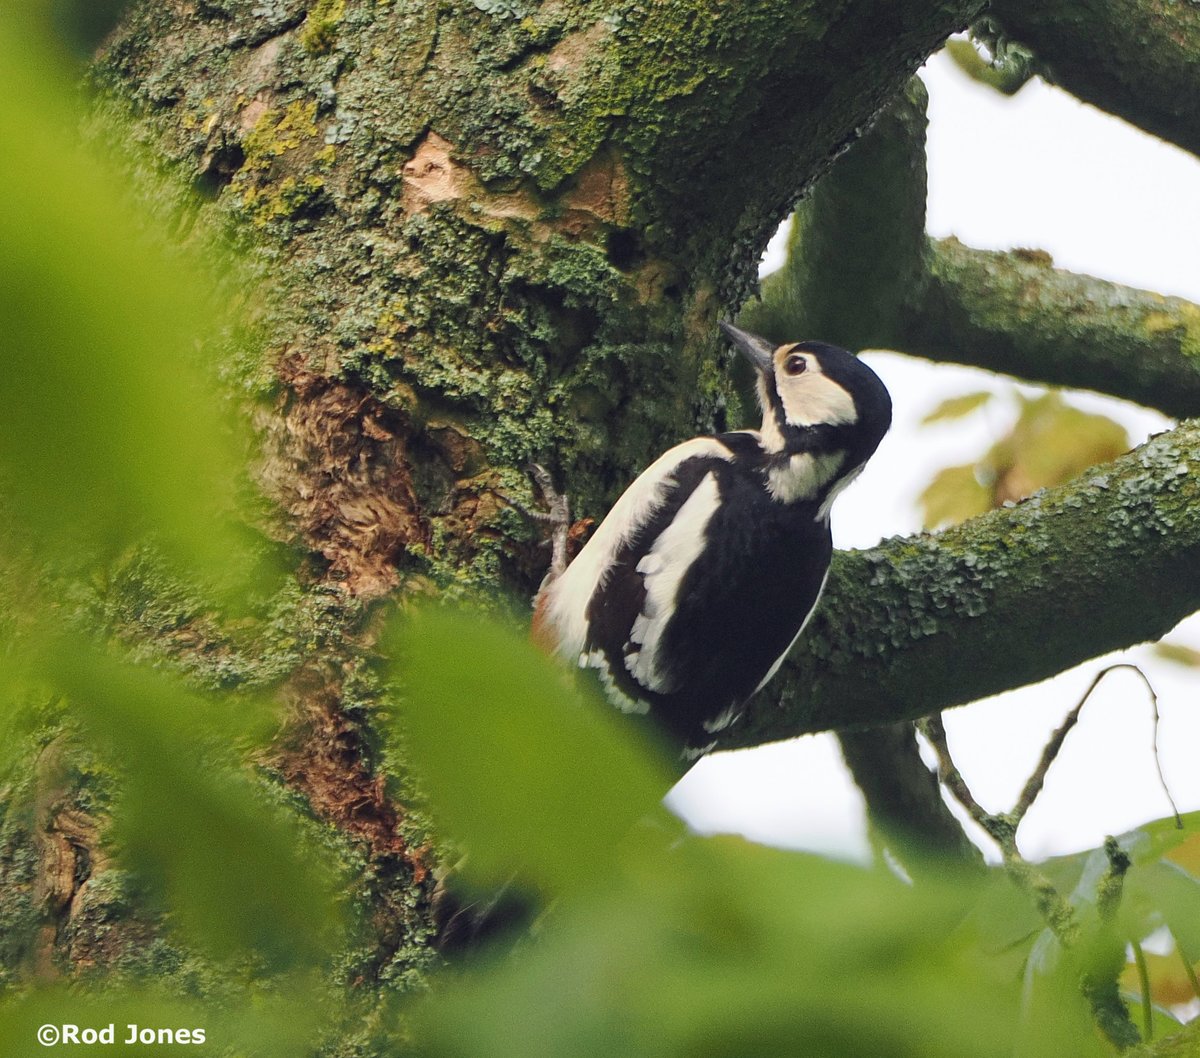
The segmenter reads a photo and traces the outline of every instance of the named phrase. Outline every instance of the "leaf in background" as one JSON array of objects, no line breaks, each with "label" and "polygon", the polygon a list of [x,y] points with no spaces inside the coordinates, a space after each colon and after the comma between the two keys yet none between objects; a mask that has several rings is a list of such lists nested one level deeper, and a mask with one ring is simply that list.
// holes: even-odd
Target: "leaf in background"
[{"label": "leaf in background", "polygon": [[[1199,998],[1178,951],[1173,951],[1169,954],[1162,955],[1146,952],[1144,956],[1146,960],[1152,1001],[1159,1008],[1183,1007]],[[1123,992],[1140,997],[1142,989],[1140,977],[1136,965],[1130,962],[1122,973],[1121,984]],[[1173,1026],[1176,1030],[1179,1024],[1175,1022]]]},{"label": "leaf in background", "polygon": [[993,399],[997,395],[988,391],[979,391],[949,398],[941,402],[921,419],[921,425],[929,425],[934,423],[960,419],[972,413]]},{"label": "leaf in background", "polygon": [[974,464],[946,468],[939,472],[918,497],[921,508],[924,528],[929,529],[959,522],[986,512],[992,508],[992,492],[978,481]]},{"label": "leaf in background", "polygon": [[1129,438],[1125,428],[1106,416],[1089,413],[1065,403],[1058,393],[1050,392],[1034,397],[1019,396],[1022,410],[1010,435],[993,448],[983,462],[991,465],[996,481],[996,503],[1024,498],[1039,489],[1063,484],[1088,468],[1115,458],[1130,449]]},{"label": "leaf in background", "polygon": [[0,144],[0,356],[5,376],[0,395],[0,492],[7,494],[10,511],[42,543],[45,553],[76,550],[81,543],[111,550],[151,532],[188,565],[222,577],[245,548],[221,520],[231,512],[238,466],[222,406],[208,386],[197,355],[197,342],[220,328],[222,314],[212,294],[211,277],[166,248],[166,236],[150,233],[124,200],[119,176],[80,146],[74,129],[77,120],[61,69],[34,32],[20,33],[24,18],[0,19]]},{"label": "leaf in background", "polygon": [[[1017,392],[1018,416],[1010,432],[972,463],[940,470],[918,498],[925,528],[936,528],[968,519],[1009,501],[1021,500],[1042,488],[1063,484],[1094,465],[1108,461],[1128,450],[1130,441],[1124,427],[1105,416],[1087,413],[1066,403],[1056,391],[1029,397]],[[986,402],[992,395],[980,392],[946,400],[925,417],[926,424],[964,416]]]},{"label": "leaf in background", "polygon": [[163,675],[121,664],[71,644],[63,647],[44,666],[101,745],[109,746],[122,778],[122,794],[113,833],[122,861],[165,905],[191,941],[220,957],[253,954],[274,969],[318,965],[337,941],[342,924],[334,902],[335,874],[295,823],[265,801],[246,775],[211,746],[214,736],[212,703],[183,689]]},{"label": "leaf in background", "polygon": [[[1200,960],[1200,874],[1194,870],[1200,863],[1200,811],[1181,816],[1182,828],[1177,826],[1174,816],[1154,821],[1120,835],[1116,840],[1133,864],[1125,876],[1117,922],[1127,939],[1140,941],[1166,924],[1183,951],[1194,960]],[[1103,848],[1045,860],[1039,867],[1069,899],[1074,907],[1086,910],[1095,906],[1098,886],[1108,868],[1108,860]]]},{"label": "leaf in background", "polygon": [[1200,668],[1200,650],[1183,644],[1161,641],[1153,645],[1152,649],[1156,656],[1172,663],[1191,668]]},{"label": "leaf in background", "polygon": [[468,850],[467,872],[481,880],[504,881],[514,876],[554,892],[587,884],[612,868],[615,847],[637,821],[654,812],[672,782],[664,766],[611,708],[577,694],[561,668],[534,648],[527,638],[490,621],[442,609],[430,608],[399,618],[384,645],[391,658],[394,681],[403,697],[399,728],[437,816],[447,832]]}]

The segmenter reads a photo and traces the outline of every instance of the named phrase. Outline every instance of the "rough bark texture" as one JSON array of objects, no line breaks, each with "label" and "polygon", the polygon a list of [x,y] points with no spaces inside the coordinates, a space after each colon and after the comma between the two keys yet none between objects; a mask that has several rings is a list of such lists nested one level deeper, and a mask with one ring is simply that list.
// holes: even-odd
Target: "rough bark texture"
[{"label": "rough bark texture", "polygon": [[[277,290],[260,312],[270,351],[264,363],[234,363],[231,378],[256,398],[263,445],[259,473],[283,513],[279,531],[309,557],[264,627],[238,646],[172,583],[153,574],[115,577],[109,590],[114,634],[147,642],[202,682],[276,688],[293,718],[262,766],[296,793],[360,880],[350,897],[369,928],[343,962],[347,983],[407,988],[427,967],[434,937],[434,858],[408,788],[383,782],[368,718],[381,696],[365,663],[379,598],[407,591],[528,593],[543,562],[518,502],[531,502],[524,464],[533,457],[551,466],[582,514],[598,514],[648,459],[679,438],[745,421],[714,327],[751,289],[758,252],[786,212],[944,38],[979,12],[979,0],[817,2],[669,0],[665,3],[480,0],[461,5],[343,0],[171,0],[133,4],[92,71],[102,107],[131,111],[133,136],[194,190],[272,277]],[[31,818],[22,807],[34,793],[10,790],[2,826],[4,964],[70,976],[85,971],[203,975],[140,920],[118,877],[100,885],[94,826],[71,813],[68,790]],[[81,913],[89,885],[94,913]]]}]

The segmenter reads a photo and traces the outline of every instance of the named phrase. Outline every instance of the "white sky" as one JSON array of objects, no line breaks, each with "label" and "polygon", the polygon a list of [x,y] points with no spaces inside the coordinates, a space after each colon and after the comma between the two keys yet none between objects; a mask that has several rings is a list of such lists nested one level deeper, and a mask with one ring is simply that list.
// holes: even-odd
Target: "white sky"
[{"label": "white sky", "polygon": [[[968,80],[944,56],[935,56],[922,72],[930,93],[928,230],[935,236],[953,235],[979,248],[1035,247],[1052,252],[1057,266],[1200,301],[1200,161],[1035,80],[1010,99]],[[824,734],[752,750],[714,755],[698,764],[671,794],[670,802],[698,831],[739,831],[759,841],[859,858],[868,855],[862,801],[846,773],[833,738]],[[1169,813],[1151,751],[1153,736],[1150,702],[1135,673],[1111,674],[1092,697],[1019,834],[1024,853],[1035,858],[1097,846],[1104,838]],[[881,538],[919,529],[915,498],[934,471],[985,449],[1007,425],[998,409],[960,423],[917,429],[919,419],[946,396],[1010,383],[992,374],[880,353],[866,356],[892,392],[896,413],[892,431],[859,481],[838,501],[833,518],[836,546],[869,547]],[[1010,809],[1047,739],[1093,678],[1115,656],[1087,663],[1050,681],[952,711],[945,716],[952,752],[977,798],[993,811]],[[1140,663],[1158,691],[1162,723],[1159,738],[1163,768],[1180,811],[1200,810],[1200,770],[1194,766],[1195,747],[1200,746],[1200,672],[1169,664],[1140,647],[1120,657]],[[1081,393],[1071,400],[1123,422],[1135,443],[1170,425],[1166,417],[1123,402]],[[1200,648],[1200,617],[1192,617],[1168,639]],[[764,270],[777,268],[783,249],[778,238],[765,259]]]}]

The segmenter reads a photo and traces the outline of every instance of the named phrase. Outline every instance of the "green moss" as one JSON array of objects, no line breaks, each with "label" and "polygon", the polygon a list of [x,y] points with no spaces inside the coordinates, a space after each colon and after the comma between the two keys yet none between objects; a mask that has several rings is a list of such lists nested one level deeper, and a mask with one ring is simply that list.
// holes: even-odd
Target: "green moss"
[{"label": "green moss", "polygon": [[317,136],[319,130],[314,120],[317,108],[316,102],[296,100],[290,103],[282,110],[274,108],[265,110],[242,140],[241,144],[245,159],[243,167],[244,171],[265,171],[270,169],[275,160],[296,149],[305,141]]},{"label": "green moss", "polygon": [[300,31],[300,42],[310,54],[319,55],[327,53],[332,49],[336,41],[336,33],[337,25],[345,15],[345,0],[316,0],[309,12],[306,20]]},{"label": "green moss", "polygon": [[274,183],[261,187],[249,187],[244,194],[243,202],[257,227],[265,227],[273,221],[294,218],[314,208],[323,198],[325,182],[320,176],[306,176],[299,179],[289,175]]},{"label": "green moss", "polygon": [[29,964],[41,919],[41,910],[36,906],[34,895],[36,889],[37,859],[32,830],[31,795],[27,779],[23,782],[6,784],[0,788],[0,994],[21,983],[21,970]]}]

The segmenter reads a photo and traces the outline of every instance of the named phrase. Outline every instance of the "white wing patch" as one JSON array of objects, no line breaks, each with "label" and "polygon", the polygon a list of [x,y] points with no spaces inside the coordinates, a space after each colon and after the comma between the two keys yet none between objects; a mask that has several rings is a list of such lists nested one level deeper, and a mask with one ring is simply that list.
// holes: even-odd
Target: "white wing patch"
[{"label": "white wing patch", "polygon": [[608,660],[603,651],[596,650],[582,653],[579,658],[579,668],[592,668],[598,671],[605,693],[609,702],[625,713],[638,714],[649,713],[650,703],[633,698],[625,693],[614,681]]},{"label": "white wing patch", "polygon": [[663,635],[673,613],[683,578],[704,549],[706,529],[721,500],[715,475],[710,471],[700,482],[682,506],[676,516],[658,537],[635,569],[642,574],[646,594],[642,611],[632,624],[629,640],[639,648],[625,655],[625,664],[634,679],[643,686],[664,693],[672,690],[670,675],[659,666],[659,649]]},{"label": "white wing patch", "polygon": [[674,472],[685,460],[697,457],[732,459],[733,453],[714,437],[691,439],[667,451],[645,470],[620,497],[586,545],[559,578],[547,587],[546,618],[555,631],[558,652],[570,662],[584,664],[583,654],[588,632],[587,607],[596,589],[604,582],[620,549],[653,514],[663,502],[669,489],[675,483]]}]

